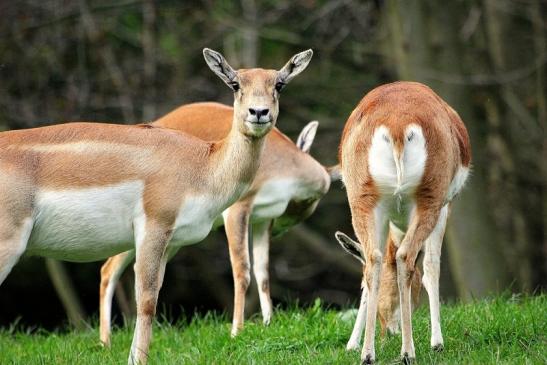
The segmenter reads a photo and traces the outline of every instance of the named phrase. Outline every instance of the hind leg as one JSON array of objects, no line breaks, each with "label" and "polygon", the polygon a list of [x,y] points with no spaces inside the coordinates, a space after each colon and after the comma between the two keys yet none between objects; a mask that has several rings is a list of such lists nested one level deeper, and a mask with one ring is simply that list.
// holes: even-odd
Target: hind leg
[{"label": "hind leg", "polygon": [[111,316],[112,300],[116,286],[121,275],[129,264],[134,260],[135,254],[134,249],[109,258],[103,265],[101,269],[100,298],[100,340],[104,346],[109,347],[110,345],[111,321]]},{"label": "hind leg", "polygon": [[397,278],[400,304],[402,341],[401,354],[404,363],[412,362],[415,358],[415,349],[413,340],[411,316],[412,312],[411,286],[416,272],[416,260],[426,240],[433,231],[439,216],[440,209],[434,206],[427,200],[418,200],[417,207],[413,212],[409,227],[405,236],[396,254],[397,270]]},{"label": "hind leg", "polygon": [[365,331],[361,356],[361,363],[370,364],[375,361],[375,332],[378,304],[379,285],[381,270],[382,257],[381,246],[385,241],[387,233],[387,216],[383,205],[375,194],[365,191],[360,194],[360,199],[349,199],[352,216],[352,223],[356,234],[363,247],[363,251],[366,264],[363,268],[363,282],[366,289],[366,302]]},{"label": "hind leg", "polygon": [[440,319],[439,285],[440,267],[440,260],[442,244],[444,234],[449,211],[448,204],[442,208],[435,228],[425,242],[425,254],[423,264],[424,273],[423,278],[423,284],[428,294],[431,320],[431,347],[436,351],[441,351],[443,348],[443,338],[441,330]]},{"label": "hind leg", "polygon": [[2,283],[25,250],[32,230],[33,222],[32,218],[26,218],[19,224],[14,224],[11,222],[0,222],[0,284]]}]

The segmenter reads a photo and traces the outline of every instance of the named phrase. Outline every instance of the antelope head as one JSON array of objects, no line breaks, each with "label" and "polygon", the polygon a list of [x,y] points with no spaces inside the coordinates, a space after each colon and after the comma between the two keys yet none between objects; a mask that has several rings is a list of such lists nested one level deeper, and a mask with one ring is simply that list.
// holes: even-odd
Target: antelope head
[{"label": "antelope head", "polygon": [[234,70],[220,53],[206,48],[203,51],[205,59],[211,70],[225,82],[234,91],[234,122],[241,133],[252,138],[260,138],[267,134],[275,125],[279,111],[279,97],[282,90],[291,80],[305,69],[311,60],[313,53],[311,49],[294,55],[281,70],[267,70],[258,68]]}]

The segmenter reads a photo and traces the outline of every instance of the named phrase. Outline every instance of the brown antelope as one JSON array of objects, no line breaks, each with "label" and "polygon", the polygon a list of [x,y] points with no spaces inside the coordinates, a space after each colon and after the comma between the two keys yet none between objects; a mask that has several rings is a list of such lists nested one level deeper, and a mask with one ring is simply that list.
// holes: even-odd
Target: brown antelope
[{"label": "brown antelope", "polygon": [[[269,247],[270,233],[280,234],[291,226],[308,217],[314,210],[319,200],[327,191],[330,185],[329,175],[326,169],[308,154],[319,123],[311,121],[303,130],[298,138],[296,145],[276,128],[267,136],[259,168],[250,189],[234,204],[226,210],[223,214],[233,272],[235,294],[232,335],[236,335],[243,325],[245,296],[250,280],[249,240],[248,233],[250,224],[253,244],[253,269],[258,288],[264,324],[269,324],[272,314],[272,306],[269,287]],[[217,140],[225,137],[230,131],[233,118],[233,108],[218,103],[206,102],[186,105],[181,107],[152,123],[152,125],[170,128],[185,132],[205,140]],[[108,346],[110,342],[111,312],[112,299],[118,279],[126,267],[134,259],[134,251],[129,251],[110,258],[106,261],[101,270],[100,301],[100,335],[102,343]]]},{"label": "brown antelope", "polygon": [[[375,359],[374,339],[382,256],[381,245],[386,242],[389,221],[406,233],[396,253],[397,280],[400,302],[402,342],[401,354],[403,361],[408,362],[415,358],[411,320],[411,285],[415,272],[418,253],[424,248],[423,283],[429,297],[431,321],[431,346],[436,350],[442,349],[443,343],[440,324],[439,303],[439,278],[441,246],[449,210],[449,204],[465,183],[469,169],[471,157],[469,139],[464,125],[457,113],[427,86],[412,82],[397,82],[376,88],[366,95],[349,117],[342,136],[339,153],[343,180],[346,186],[352,217],[353,228],[362,246],[366,264],[363,268],[363,288],[361,306],[366,304],[366,327],[361,358],[364,363],[372,363]],[[364,315],[358,321],[365,320]]]},{"label": "brown antelope", "polygon": [[0,139],[0,284],[23,253],[79,262],[100,260],[131,249],[136,251],[135,275],[136,279],[137,320],[128,362],[132,364],[147,362],[153,318],[167,258],[181,246],[199,242],[208,234],[216,217],[239,198],[251,185],[258,168],[266,134],[275,126],[278,114],[279,89],[305,69],[312,57],[312,50],[296,54],[280,71],[256,69],[234,71],[221,54],[205,48],[203,54],[208,65],[234,92],[234,116],[232,126],[226,138],[216,142],[207,142],[181,132],[147,125],[131,126],[85,123],[66,124],[27,130],[2,132]]},{"label": "brown antelope", "polygon": [[[396,259],[396,252],[404,236],[404,232],[400,230],[392,223],[390,223],[388,236],[382,264],[379,287],[378,302],[378,318],[380,321],[381,335],[385,335],[386,331],[391,334],[399,333],[399,322],[400,318],[399,301],[399,296],[397,282]],[[335,236],[344,250],[356,258],[364,265],[366,264],[363,252],[361,245],[342,232],[336,232]],[[348,342],[347,349],[349,350],[358,348],[360,339],[362,335],[364,320],[366,313],[366,305],[360,305],[354,329]],[[419,301],[421,290],[421,270],[416,266],[416,271],[413,277],[411,285],[412,305],[413,310],[419,305]],[[360,287],[364,288],[365,283],[363,281]]]}]

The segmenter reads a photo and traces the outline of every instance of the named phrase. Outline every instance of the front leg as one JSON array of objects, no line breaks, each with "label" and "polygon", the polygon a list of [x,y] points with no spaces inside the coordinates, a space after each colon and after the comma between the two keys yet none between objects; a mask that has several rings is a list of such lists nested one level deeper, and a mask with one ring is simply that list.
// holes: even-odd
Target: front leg
[{"label": "front leg", "polygon": [[245,296],[250,282],[250,264],[248,243],[249,237],[249,221],[252,209],[251,202],[238,201],[224,212],[225,228],[227,236],[234,283],[234,308],[231,335],[235,337],[243,327],[244,319]]},{"label": "front leg", "polygon": [[362,364],[372,364],[375,360],[375,331],[377,315],[379,287],[379,282],[381,271],[382,258],[381,245],[385,241],[387,233],[387,217],[384,207],[375,194],[364,193],[358,198],[354,199],[350,199],[350,206],[352,214],[352,221],[355,232],[362,245],[365,265],[363,267],[363,283],[367,294],[366,305],[366,314],[361,314],[366,317],[365,324],[365,332],[361,357]]},{"label": "front leg", "polygon": [[272,316],[273,308],[270,294],[269,273],[269,252],[271,220],[263,221],[252,225],[253,262],[253,270],[258,289],[263,321],[265,325],[269,325]]},{"label": "front leg", "polygon": [[368,289],[363,280],[361,287],[362,292],[357,316],[355,322],[354,327],[349,340],[346,347],[347,350],[355,350],[359,349],[360,340],[365,326],[366,314],[367,293]]},{"label": "front leg", "polygon": [[138,233],[136,241],[135,284],[137,307],[137,319],[131,348],[128,361],[129,365],[140,364],[146,364],[148,357],[149,347],[151,339],[153,319],[155,315],[158,295],[161,285],[160,280],[167,261],[165,251],[172,234],[172,229],[164,224],[153,221],[149,221],[144,224],[144,230],[136,224],[135,228]]}]

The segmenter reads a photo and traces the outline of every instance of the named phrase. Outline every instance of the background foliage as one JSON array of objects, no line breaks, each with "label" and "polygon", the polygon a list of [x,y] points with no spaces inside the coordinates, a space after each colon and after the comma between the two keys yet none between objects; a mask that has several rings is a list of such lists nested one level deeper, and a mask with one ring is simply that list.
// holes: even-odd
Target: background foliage
[{"label": "background foliage", "polygon": [[[283,92],[278,127],[293,139],[309,120],[316,119],[321,122],[312,154],[325,165],[336,164],[337,147],[344,121],[363,95],[377,85],[396,80],[415,80],[428,84],[460,113],[470,132],[474,156],[473,175],[454,208],[444,247],[441,290],[444,299],[477,297],[506,289],[529,292],[545,286],[547,249],[545,237],[546,124],[545,69],[545,2],[538,0],[383,1],[255,0],[227,1],[154,1],[23,0],[0,2],[0,129],[27,128],[74,120],[132,123],[152,120],[187,102],[209,100],[231,103],[231,93],[206,67],[200,51],[205,46],[222,51],[234,67],[280,68],[293,53],[309,48],[316,52],[310,67]],[[355,261],[343,255],[332,237],[335,230],[352,231],[344,189],[336,183],[311,218],[272,244],[272,295],[277,305],[296,299],[305,304],[320,296],[327,304],[344,305],[357,299],[361,270]],[[99,263],[72,265],[25,257],[0,288],[0,326],[12,323],[19,315],[23,324],[53,327],[65,321],[66,315],[49,278],[57,278],[64,305],[72,318],[97,313]],[[223,232],[217,232],[201,244],[181,250],[168,267],[159,302],[176,317],[182,311],[230,310],[232,301],[231,271]],[[131,314],[131,274],[129,269],[116,296],[121,310]],[[256,311],[258,300],[254,288],[249,289],[249,310]]]}]

